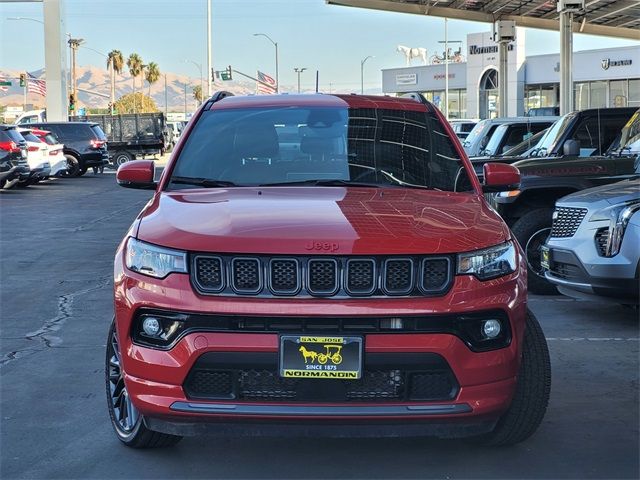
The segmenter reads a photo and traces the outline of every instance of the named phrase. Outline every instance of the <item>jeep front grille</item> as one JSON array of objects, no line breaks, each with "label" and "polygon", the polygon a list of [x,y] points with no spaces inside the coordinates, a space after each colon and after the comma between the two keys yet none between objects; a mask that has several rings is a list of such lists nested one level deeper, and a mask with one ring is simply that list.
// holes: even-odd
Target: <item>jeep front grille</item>
[{"label": "jeep front grille", "polygon": [[446,294],[453,281],[453,260],[448,257],[339,257],[301,257],[289,258],[273,257],[194,254],[191,261],[191,275],[192,283],[198,292],[209,295],[250,295],[266,297],[273,296],[333,296],[340,297],[385,296],[432,296]]},{"label": "jeep front grille", "polygon": [[575,208],[559,207],[554,211],[555,218],[553,222],[550,237],[555,238],[568,238],[573,236],[577,230],[588,210],[585,208]]}]

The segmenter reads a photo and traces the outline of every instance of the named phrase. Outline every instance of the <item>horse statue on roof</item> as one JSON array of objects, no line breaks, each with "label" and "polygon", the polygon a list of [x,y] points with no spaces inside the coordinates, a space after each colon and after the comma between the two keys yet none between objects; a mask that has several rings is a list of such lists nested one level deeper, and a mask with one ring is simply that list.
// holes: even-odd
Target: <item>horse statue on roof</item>
[{"label": "horse statue on roof", "polygon": [[396,51],[403,54],[406,59],[406,65],[409,66],[411,65],[411,60],[415,58],[421,58],[424,65],[427,65],[427,48],[417,47],[413,48],[401,45],[398,45]]}]

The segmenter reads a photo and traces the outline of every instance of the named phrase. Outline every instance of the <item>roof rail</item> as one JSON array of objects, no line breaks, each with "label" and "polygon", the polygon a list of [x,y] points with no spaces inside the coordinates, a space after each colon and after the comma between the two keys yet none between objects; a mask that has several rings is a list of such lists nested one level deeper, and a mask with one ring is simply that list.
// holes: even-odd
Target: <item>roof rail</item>
[{"label": "roof rail", "polygon": [[230,96],[234,96],[235,95],[231,92],[227,91],[218,91],[213,94],[209,100],[208,99],[203,109],[203,110],[207,110],[215,103],[225,98]]},{"label": "roof rail", "polygon": [[420,93],[418,92],[408,92],[401,95],[400,94],[400,98],[408,98],[420,103],[427,105],[428,103],[427,99]]}]

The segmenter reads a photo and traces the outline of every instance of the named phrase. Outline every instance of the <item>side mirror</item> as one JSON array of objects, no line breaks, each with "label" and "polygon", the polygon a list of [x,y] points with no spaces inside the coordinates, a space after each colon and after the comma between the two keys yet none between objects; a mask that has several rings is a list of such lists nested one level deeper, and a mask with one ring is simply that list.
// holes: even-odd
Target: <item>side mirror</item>
[{"label": "side mirror", "polygon": [[483,186],[483,193],[516,190],[519,188],[520,180],[520,173],[518,169],[512,165],[499,163],[486,163],[483,168],[484,181]]},{"label": "side mirror", "polygon": [[158,184],[154,181],[155,169],[154,161],[148,160],[137,160],[123,164],[118,168],[116,176],[117,183],[121,186],[128,188],[141,189],[155,189]]},{"label": "side mirror", "polygon": [[564,141],[563,148],[563,155],[566,156],[579,156],[580,152],[580,146],[578,142],[578,141],[571,139]]}]

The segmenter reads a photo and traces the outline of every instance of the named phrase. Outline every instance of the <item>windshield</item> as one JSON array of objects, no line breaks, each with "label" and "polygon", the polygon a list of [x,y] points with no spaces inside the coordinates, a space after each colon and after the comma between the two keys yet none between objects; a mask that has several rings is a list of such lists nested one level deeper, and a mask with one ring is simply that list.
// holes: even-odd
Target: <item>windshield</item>
[{"label": "windshield", "polygon": [[565,131],[573,122],[574,117],[578,114],[575,112],[566,115],[557,121],[549,130],[545,136],[536,147],[535,151],[535,155],[540,156],[551,155],[555,149],[559,138],[563,135]]},{"label": "windshield", "polygon": [[171,179],[171,188],[189,188],[193,186],[246,186],[282,184],[297,184],[319,181],[351,182],[376,186],[404,186],[453,191],[472,190],[471,183],[453,144],[435,116],[426,112],[364,108],[360,109],[305,107],[271,108],[259,108],[214,110],[203,113],[176,162]]},{"label": "windshield", "polygon": [[507,157],[508,156],[512,156],[529,155],[542,141],[545,136],[548,132],[550,128],[547,128],[537,133],[526,139],[519,144],[508,150],[504,152],[501,156]]},{"label": "windshield", "polygon": [[489,120],[482,120],[476,124],[463,143],[464,148],[469,147],[483,134],[484,130],[489,124]]},{"label": "windshield", "polygon": [[638,109],[623,128],[621,133],[611,145],[607,154],[617,154],[621,155],[640,154],[640,111]]}]

